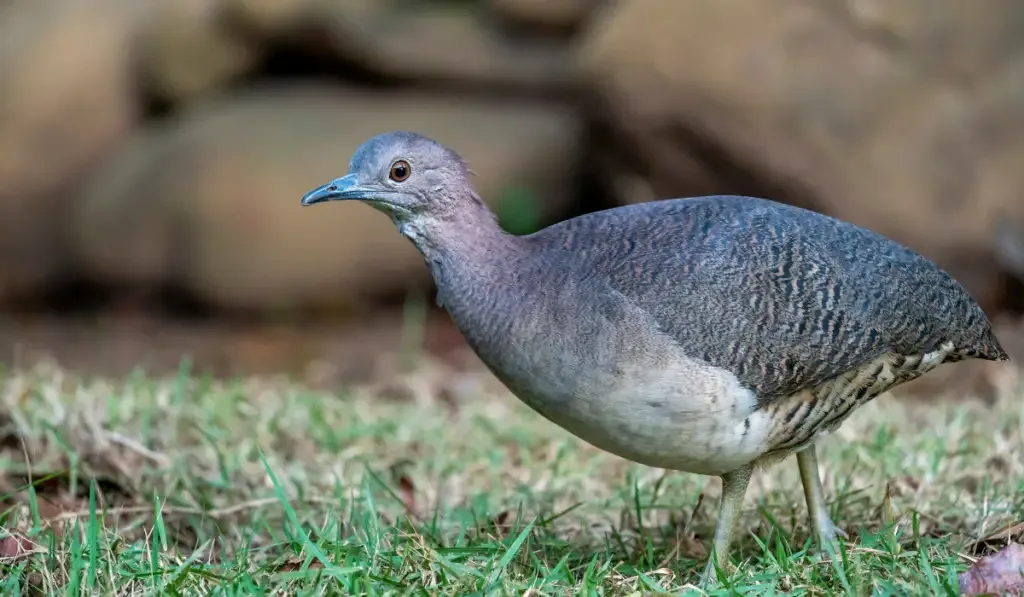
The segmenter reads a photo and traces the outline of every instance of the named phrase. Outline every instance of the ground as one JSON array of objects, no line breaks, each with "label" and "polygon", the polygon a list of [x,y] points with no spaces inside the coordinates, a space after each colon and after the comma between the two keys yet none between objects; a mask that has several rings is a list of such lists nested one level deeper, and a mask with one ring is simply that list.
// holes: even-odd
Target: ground
[{"label": "ground", "polygon": [[[382,386],[367,386],[340,393],[314,393],[279,379],[217,381],[191,376],[186,365],[175,379],[156,380],[139,373],[125,380],[80,379],[49,365],[0,375],[0,478],[5,512],[0,520],[0,582],[5,594],[253,594],[580,595],[699,594],[693,585],[714,526],[719,480],[637,466],[590,447],[528,410],[484,373],[455,373],[426,362]],[[956,595],[958,573],[1024,530],[1024,407],[1014,381],[986,401],[957,395],[910,401],[886,394],[862,409],[819,448],[832,519],[850,534],[841,563],[821,560],[809,546],[802,492],[794,461],[758,473],[748,495],[735,558],[740,568],[717,594],[845,594]]]}]

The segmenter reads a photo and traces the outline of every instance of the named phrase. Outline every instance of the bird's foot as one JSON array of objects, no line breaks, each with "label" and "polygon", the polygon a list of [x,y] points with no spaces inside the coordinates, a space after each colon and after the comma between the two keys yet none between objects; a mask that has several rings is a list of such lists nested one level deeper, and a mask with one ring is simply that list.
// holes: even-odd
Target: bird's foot
[{"label": "bird's foot", "polygon": [[826,518],[819,526],[817,533],[820,540],[834,541],[838,538],[845,540],[849,539],[848,534],[843,530],[834,524],[830,519]]},{"label": "bird's foot", "polygon": [[816,522],[816,528],[815,530],[821,551],[830,554],[838,554],[840,551],[840,546],[839,539],[848,540],[848,534],[840,528],[836,526],[826,514]]},{"label": "bird's foot", "polygon": [[[708,560],[702,573],[699,582],[699,586],[706,589],[712,587],[718,582],[719,578],[718,572],[715,565],[715,557],[713,554]],[[726,559],[718,562],[718,567],[724,576],[733,571],[733,568]]]}]

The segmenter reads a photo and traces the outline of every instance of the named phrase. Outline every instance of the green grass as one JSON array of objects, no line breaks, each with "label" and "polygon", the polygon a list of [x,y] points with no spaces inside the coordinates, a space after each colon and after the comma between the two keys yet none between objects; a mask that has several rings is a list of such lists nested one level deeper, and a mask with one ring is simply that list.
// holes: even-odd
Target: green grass
[{"label": "green grass", "polygon": [[[523,407],[486,375],[457,373],[429,364],[384,386],[356,389],[340,395],[312,393],[280,380],[209,381],[182,374],[175,379],[81,380],[53,368],[5,374],[0,379],[0,489],[5,503],[0,525],[9,536],[0,540],[0,585],[4,594],[421,595],[568,595],[699,594],[693,585],[714,524],[719,480],[637,466],[585,445]],[[993,405],[954,399],[921,403],[884,396],[860,411],[820,449],[832,518],[851,534],[840,563],[820,559],[810,547],[796,465],[788,461],[754,477],[734,556],[740,568],[716,594],[867,595],[955,595],[957,575],[979,555],[1000,547],[999,529],[1024,520],[1024,420],[1019,392],[1006,390]]]}]

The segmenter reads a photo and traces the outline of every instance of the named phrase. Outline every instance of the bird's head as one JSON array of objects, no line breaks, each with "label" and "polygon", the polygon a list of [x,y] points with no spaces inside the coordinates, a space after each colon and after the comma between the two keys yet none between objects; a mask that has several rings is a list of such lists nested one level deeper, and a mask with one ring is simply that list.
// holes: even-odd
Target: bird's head
[{"label": "bird's head", "polygon": [[308,206],[328,201],[345,200],[361,201],[388,215],[405,235],[416,234],[416,229],[433,228],[436,223],[455,218],[461,211],[478,208],[481,204],[469,180],[467,168],[459,155],[439,143],[417,133],[405,132],[389,132],[372,137],[356,150],[351,160],[347,174],[309,192],[302,198],[302,206]]}]

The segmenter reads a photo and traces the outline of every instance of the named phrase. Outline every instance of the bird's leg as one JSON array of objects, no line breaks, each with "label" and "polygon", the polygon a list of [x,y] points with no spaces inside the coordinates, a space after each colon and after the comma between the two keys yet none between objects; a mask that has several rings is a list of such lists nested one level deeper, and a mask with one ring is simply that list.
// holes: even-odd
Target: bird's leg
[{"label": "bird's leg", "polygon": [[738,516],[742,507],[745,495],[753,469],[752,464],[722,475],[722,492],[715,534],[711,553],[702,576],[701,583],[705,585],[717,578],[715,567],[715,562],[724,573],[727,569],[729,552]]},{"label": "bird's leg", "polygon": [[816,534],[820,548],[825,552],[838,553],[837,535],[846,538],[846,533],[836,527],[829,516],[817,467],[816,450],[814,444],[797,453],[797,462],[801,478],[808,510],[810,523]]}]

